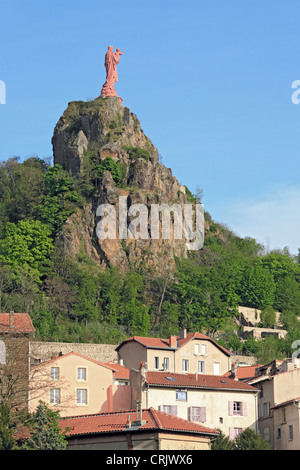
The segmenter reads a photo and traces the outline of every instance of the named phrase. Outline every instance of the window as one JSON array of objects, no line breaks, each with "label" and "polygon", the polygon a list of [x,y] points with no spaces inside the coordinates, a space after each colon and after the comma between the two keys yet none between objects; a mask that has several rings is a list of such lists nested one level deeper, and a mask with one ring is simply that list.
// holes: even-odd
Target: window
[{"label": "window", "polygon": [[293,440],[293,425],[289,425],[288,430],[288,432],[289,440]]},{"label": "window", "polygon": [[198,361],[198,371],[199,373],[203,373],[204,375],[205,371],[205,362],[203,361]]},{"label": "window", "polygon": [[203,344],[201,346],[201,354],[204,355],[207,353],[207,345]]},{"label": "window", "polygon": [[218,362],[214,362],[214,375],[220,375],[220,363]]},{"label": "window", "polygon": [[58,380],[59,378],[59,368],[57,367],[51,367],[51,373],[50,373],[52,381],[53,380]]},{"label": "window", "polygon": [[77,405],[86,405],[87,403],[87,390],[85,389],[77,389]]},{"label": "window", "polygon": [[165,357],[163,363],[163,369],[165,370],[169,370],[170,366],[169,368],[169,358],[167,357]]},{"label": "window", "polygon": [[187,401],[187,391],[182,390],[178,390],[177,392],[176,390],[176,400]]},{"label": "window", "polygon": [[277,438],[281,438],[281,430],[279,427],[277,430]]},{"label": "window", "polygon": [[233,402],[233,415],[236,415],[241,416],[242,414],[242,402]]},{"label": "window", "polygon": [[270,404],[271,403],[267,402],[265,403],[264,404],[264,416],[266,417],[270,416]]},{"label": "window", "polygon": [[228,412],[229,410],[229,416],[247,416],[247,402],[233,401],[229,401],[228,403],[229,407]]},{"label": "window", "polygon": [[50,392],[50,404],[60,404],[60,389],[51,389]]},{"label": "window", "polygon": [[200,354],[200,344],[196,343],[194,346],[194,352],[196,355]]},{"label": "window", "polygon": [[183,359],[182,362],[182,371],[184,372],[188,372],[189,370],[189,360],[185,359]]},{"label": "window", "polygon": [[206,407],[190,407],[189,410],[188,418],[190,421],[199,422],[205,422],[206,420]]},{"label": "window", "polygon": [[154,357],[154,369],[157,369],[158,371],[159,367],[159,357]]},{"label": "window", "polygon": [[77,371],[77,380],[80,381],[86,381],[86,368],[78,368]]},{"label": "window", "polygon": [[162,411],[166,413],[171,414],[175,416],[177,416],[177,406],[166,405],[163,405],[159,406],[160,411]]},{"label": "window", "polygon": [[263,385],[261,385],[260,388],[260,398],[263,398]]}]

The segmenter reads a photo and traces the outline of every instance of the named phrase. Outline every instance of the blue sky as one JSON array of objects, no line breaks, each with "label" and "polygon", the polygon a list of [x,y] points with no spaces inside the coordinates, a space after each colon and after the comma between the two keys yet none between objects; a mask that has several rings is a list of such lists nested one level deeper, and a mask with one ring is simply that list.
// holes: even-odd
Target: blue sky
[{"label": "blue sky", "polygon": [[214,220],[225,224],[239,235],[253,237],[270,249],[288,246],[293,254],[300,246],[300,157],[300,106],[292,103],[292,81],[300,80],[299,37],[300,0],[151,0],[117,0],[109,2],[100,0],[9,0],[0,0],[0,79],[6,84],[6,104],[0,104],[0,162],[17,155],[23,159],[35,155],[44,158],[52,155],[51,140],[55,124],[70,101],[94,98],[99,95],[105,79],[104,58],[108,44],[125,51],[118,68],[119,80],[115,88],[126,106],[139,117],[143,129],[162,155],[163,164],[172,169],[174,175],[194,193],[199,186],[203,191],[203,204]]}]

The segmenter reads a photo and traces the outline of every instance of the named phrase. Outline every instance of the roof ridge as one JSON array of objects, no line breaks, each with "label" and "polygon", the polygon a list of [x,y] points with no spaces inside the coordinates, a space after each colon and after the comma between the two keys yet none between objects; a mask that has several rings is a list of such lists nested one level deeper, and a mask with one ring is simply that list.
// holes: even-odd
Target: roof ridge
[{"label": "roof ridge", "polygon": [[153,407],[150,407],[149,410],[150,413],[156,426],[158,427],[156,428],[163,429],[163,427],[156,413],[157,409],[156,411]]}]

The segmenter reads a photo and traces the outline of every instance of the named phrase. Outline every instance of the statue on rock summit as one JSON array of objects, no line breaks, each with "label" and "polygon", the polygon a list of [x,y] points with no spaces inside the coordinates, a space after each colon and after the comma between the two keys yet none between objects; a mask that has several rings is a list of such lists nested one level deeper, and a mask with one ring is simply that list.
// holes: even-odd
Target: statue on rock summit
[{"label": "statue on rock summit", "polygon": [[118,49],[116,49],[116,52],[113,52],[113,47],[109,46],[107,52],[105,56],[105,63],[104,63],[106,70],[106,81],[103,86],[101,92],[101,96],[111,97],[114,96],[118,97],[122,104],[122,99],[118,96],[116,91],[114,87],[116,82],[118,81],[117,66],[120,61],[120,55],[123,55],[124,51],[122,52]]}]

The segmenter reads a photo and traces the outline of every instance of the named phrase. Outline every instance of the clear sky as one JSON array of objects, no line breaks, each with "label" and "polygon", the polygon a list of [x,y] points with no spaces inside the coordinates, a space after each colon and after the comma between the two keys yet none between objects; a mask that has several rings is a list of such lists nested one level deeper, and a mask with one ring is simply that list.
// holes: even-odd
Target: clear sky
[{"label": "clear sky", "polygon": [[99,95],[105,79],[104,58],[108,44],[125,51],[118,68],[119,80],[115,88],[126,106],[137,115],[145,132],[159,150],[164,165],[171,168],[175,176],[194,193],[199,186],[203,191],[203,204],[213,219],[226,225],[241,236],[252,236],[269,248],[282,248],[287,245],[294,254],[300,246],[300,158],[300,105],[292,104],[292,82],[300,79],[300,4],[299,0],[116,0],[112,1],[92,0],[0,0],[0,79],[6,85],[6,104],[0,104],[0,162],[17,155],[23,159],[33,155],[43,158],[53,155],[51,141],[55,124],[70,101],[91,99]]}]

